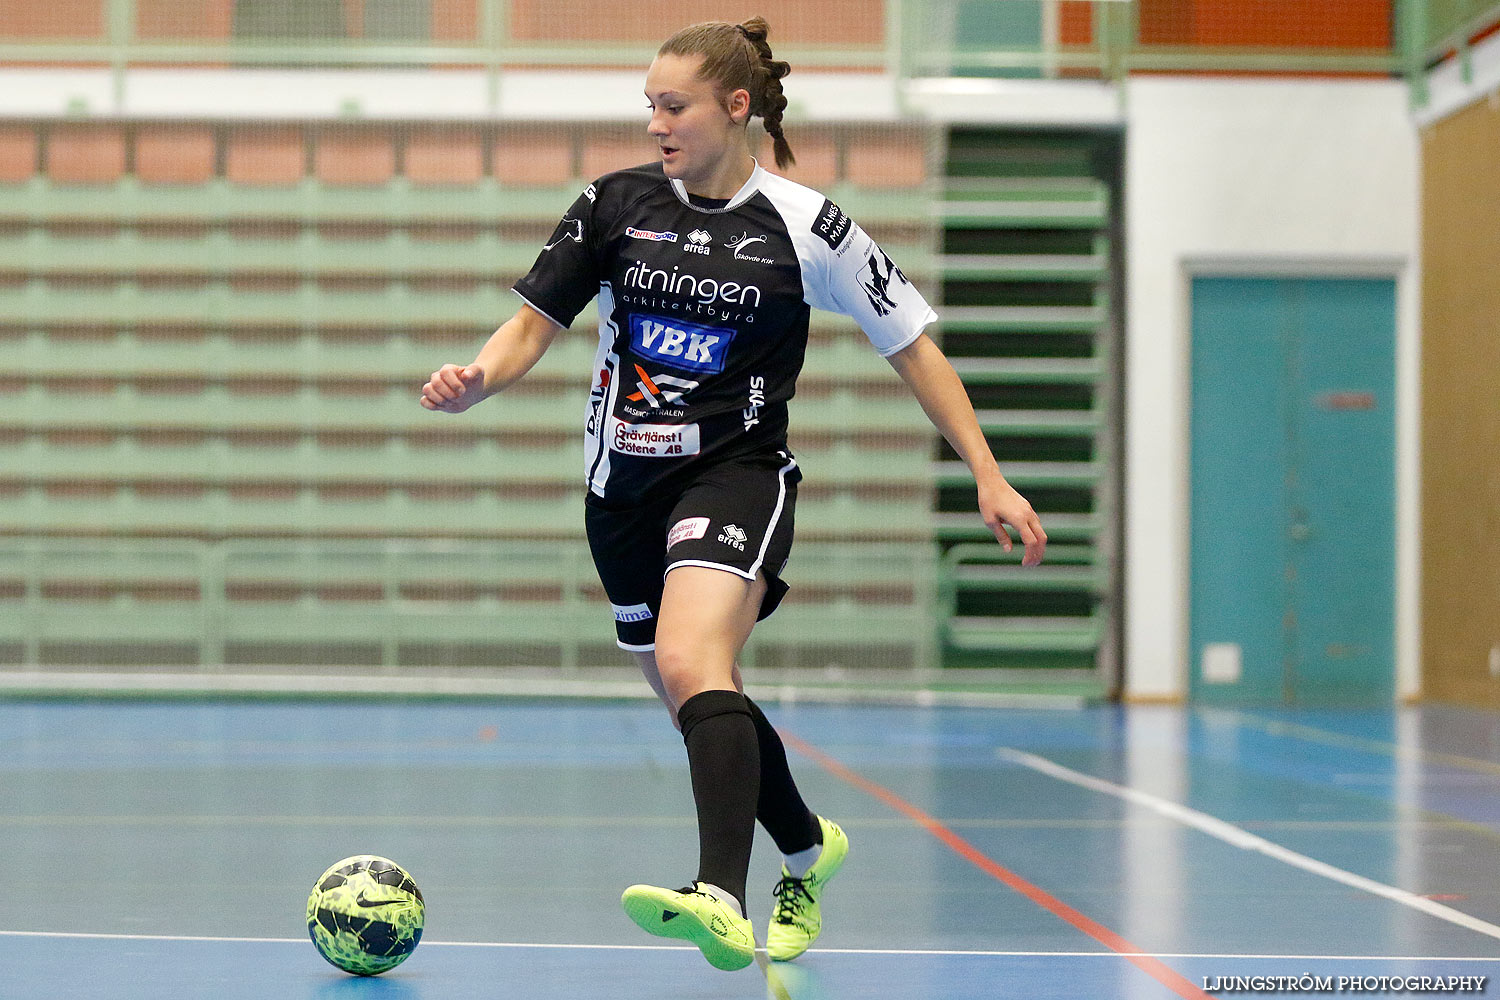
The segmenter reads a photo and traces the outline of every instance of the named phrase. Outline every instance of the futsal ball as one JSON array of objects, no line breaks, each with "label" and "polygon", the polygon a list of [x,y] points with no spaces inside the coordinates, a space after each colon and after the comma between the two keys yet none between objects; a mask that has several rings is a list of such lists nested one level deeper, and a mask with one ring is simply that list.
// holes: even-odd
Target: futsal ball
[{"label": "futsal ball", "polygon": [[349,974],[375,976],[396,967],[413,952],[420,940],[425,922],[425,906],[422,894],[409,874],[394,862],[375,855],[359,855],[339,861],[321,875],[308,898],[306,914],[309,935],[318,952],[330,963]]}]

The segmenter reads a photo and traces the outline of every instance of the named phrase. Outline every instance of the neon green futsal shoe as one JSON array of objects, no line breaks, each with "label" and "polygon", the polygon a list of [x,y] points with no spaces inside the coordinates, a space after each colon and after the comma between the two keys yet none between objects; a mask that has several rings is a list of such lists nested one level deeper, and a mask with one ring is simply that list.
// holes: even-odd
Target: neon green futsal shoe
[{"label": "neon green futsal shoe", "polygon": [[621,900],[625,913],[643,929],[654,935],[685,940],[697,946],[712,966],[729,971],[745,968],[754,960],[755,942],[751,922],[717,897],[698,890],[694,888],[675,890],[646,885],[634,885],[626,889]]},{"label": "neon green futsal shoe", "polygon": [[801,878],[793,878],[783,866],[782,877],[775,890],[776,902],[767,933],[767,953],[774,961],[789,961],[803,954],[819,936],[822,924],[819,900],[826,884],[839,870],[847,856],[849,845],[847,837],[838,825],[820,816],[818,820],[823,833],[823,849],[811,869]]}]

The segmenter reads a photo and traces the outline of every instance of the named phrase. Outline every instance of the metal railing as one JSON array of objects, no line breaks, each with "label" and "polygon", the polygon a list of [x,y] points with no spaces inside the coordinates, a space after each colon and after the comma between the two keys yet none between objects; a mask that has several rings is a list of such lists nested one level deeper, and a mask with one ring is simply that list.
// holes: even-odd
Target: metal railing
[{"label": "metal railing", "polygon": [[[1391,43],[1383,48],[1340,49],[1331,47],[1261,48],[1145,43],[1140,36],[1140,5],[1132,0],[1034,0],[1035,14],[1013,38],[966,35],[959,16],[964,0],[884,0],[884,16],[876,40],[851,42],[841,37],[834,16],[826,38],[778,41],[778,54],[801,66],[879,70],[895,78],[960,75],[1087,76],[1115,80],[1132,71],[1234,71],[1407,76],[1419,87],[1424,69],[1450,55],[1465,59],[1471,37],[1500,20],[1500,4],[1490,0],[1393,0]],[[428,38],[170,37],[160,31],[143,35],[136,0],[106,0],[96,33],[88,37],[48,38],[0,37],[0,63],[105,65],[121,76],[132,67],[168,65],[395,68],[426,67],[482,69],[495,78],[505,69],[551,66],[641,67],[654,55],[654,41],[578,41],[563,37],[540,38],[514,28],[510,0],[476,0],[472,37],[439,41]],[[1030,10],[1027,0],[1013,0],[1000,8]]]},{"label": "metal railing", "polygon": [[[622,665],[628,661],[615,647],[613,623],[584,543],[577,541],[410,539],[147,539],[7,537],[0,544],[0,668],[66,668],[92,662],[125,662],[139,650],[177,668],[211,672],[271,662],[305,671],[351,668],[454,669],[454,661],[484,663],[473,672],[519,663],[569,675],[580,667]],[[801,543],[790,583],[809,590],[808,600],[789,600],[756,634],[740,659],[745,665],[874,666],[887,678],[927,676],[938,666],[933,608],[937,586],[935,553],[925,544]],[[864,596],[872,589],[887,591],[884,601]]]},{"label": "metal railing", "polygon": [[1462,78],[1466,84],[1472,81],[1470,55],[1472,38],[1500,23],[1500,4],[1492,0],[1400,0],[1399,10],[1404,64],[1403,71],[1411,86],[1413,103],[1419,106],[1427,102],[1426,70],[1450,57],[1458,59]]}]

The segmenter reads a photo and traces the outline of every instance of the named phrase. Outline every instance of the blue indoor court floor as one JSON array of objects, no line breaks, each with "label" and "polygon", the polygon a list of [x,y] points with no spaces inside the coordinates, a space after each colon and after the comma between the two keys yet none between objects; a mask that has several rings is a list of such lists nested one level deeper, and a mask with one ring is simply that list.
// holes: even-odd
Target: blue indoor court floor
[{"label": "blue indoor court floor", "polygon": [[[1078,710],[994,710],[765,703],[788,738],[794,770],[812,807],[841,822],[851,837],[851,858],[824,898],[825,934],[799,961],[717,973],[694,951],[642,934],[618,909],[619,891],[632,882],[681,885],[695,873],[697,841],[684,751],[662,708],[646,701],[37,701],[0,701],[0,990],[2,1000],[301,1000],[305,998],[694,1000],[701,998],[965,1000],[996,997],[1104,1000],[1274,994],[1500,995],[1500,715],[1440,707],[1368,712],[1291,712],[1102,707]],[[427,935],[408,962],[379,979],[350,978],[324,963],[307,940],[302,909],[314,879],[335,860],[361,852],[390,856],[412,872],[427,898]],[[779,859],[761,834],[751,872],[751,918],[763,936]]]}]

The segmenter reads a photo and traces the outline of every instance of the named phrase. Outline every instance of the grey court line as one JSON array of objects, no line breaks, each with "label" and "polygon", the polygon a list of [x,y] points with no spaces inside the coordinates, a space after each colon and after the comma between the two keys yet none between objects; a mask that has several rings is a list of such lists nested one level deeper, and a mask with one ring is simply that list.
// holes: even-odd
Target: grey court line
[{"label": "grey court line", "polygon": [[1349,735],[1304,724],[1261,718],[1250,713],[1230,712],[1236,724],[1277,736],[1284,736],[1332,747],[1357,750],[1378,755],[1430,764],[1441,764],[1494,776],[1500,775],[1500,763],[1487,760],[1404,745],[1400,743]]},{"label": "grey court line", "polygon": [[1162,797],[1107,781],[1060,765],[1043,757],[1006,747],[996,749],[997,756],[1056,779],[1142,806],[1238,848],[1259,853],[1288,865],[1361,891],[1387,899],[1437,918],[1495,939],[1500,939],[1500,927],[1409,891],[1385,884],[1327,864],[1274,843],[1218,818]]},{"label": "grey court line", "polygon": [[[350,816],[261,815],[83,814],[0,814],[0,827],[97,826],[265,826],[350,825]],[[686,814],[679,816],[447,816],[391,814],[362,821],[378,826],[575,828],[584,827],[696,827],[697,818]],[[1474,824],[1458,819],[1399,817],[1387,820],[1260,820],[1243,824],[1244,829],[1373,831],[1399,829],[1469,830]],[[1032,819],[987,817],[947,819],[942,822],[953,829],[1115,829],[1131,824],[1131,820],[1110,818],[1064,818]],[[911,821],[905,818],[865,817],[844,824],[866,829],[909,830]]]},{"label": "grey court line", "polygon": [[[808,954],[907,956],[1082,958],[1142,958],[1175,959],[1348,961],[1391,962],[1477,962],[1500,963],[1500,956],[1430,956],[1202,953],[1119,953],[1111,951],[1046,951],[990,950],[814,948]],[[227,943],[307,944],[307,938],[213,936],[0,930],[0,937]],[[422,947],[458,948],[614,951],[697,950],[687,945],[627,945],[558,943],[432,941],[424,938]]]}]

